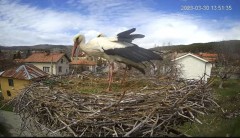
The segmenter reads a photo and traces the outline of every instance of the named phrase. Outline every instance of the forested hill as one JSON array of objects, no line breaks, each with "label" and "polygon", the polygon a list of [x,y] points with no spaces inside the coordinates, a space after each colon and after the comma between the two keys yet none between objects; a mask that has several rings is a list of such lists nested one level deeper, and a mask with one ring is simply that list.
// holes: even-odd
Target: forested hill
[{"label": "forested hill", "polygon": [[[239,54],[240,52],[240,40],[231,40],[227,41],[212,42],[206,43],[195,43],[188,45],[180,45],[164,46],[152,48],[151,49],[155,51],[170,51],[175,52],[173,51],[180,52],[189,52],[194,53],[205,52],[209,52],[213,53],[221,51],[221,52],[225,51],[229,54],[230,53],[234,53]],[[40,44],[42,45],[26,46],[15,46],[11,47],[5,46],[0,46],[0,50],[41,50],[39,49],[48,50],[56,50],[61,49],[65,51],[68,55],[70,55],[72,47],[73,46],[62,45],[58,45]]]},{"label": "forested hill", "polygon": [[240,53],[240,40],[230,40],[228,41],[211,42],[207,43],[195,43],[188,45],[181,45],[165,46],[152,48],[152,50],[161,51],[169,51],[186,52],[190,52],[194,53],[203,52],[216,52],[220,50],[220,49],[222,50],[224,49],[228,51],[232,51],[234,53]]},{"label": "forested hill", "polygon": [[53,48],[58,49],[64,49],[71,48],[71,46],[69,45],[59,45],[43,44],[38,44],[40,45],[26,46],[0,46],[0,50],[31,50],[44,49],[46,50],[55,49]]},{"label": "forested hill", "polygon": [[[14,54],[18,51],[20,51],[24,53],[23,55],[27,55],[25,54],[29,52],[27,51],[36,51],[34,50],[41,51],[52,51],[50,52],[59,51],[64,51],[70,58],[72,46],[68,45],[59,45],[43,44],[38,44],[40,45],[28,46],[0,46],[0,51],[3,52],[3,51],[9,53],[6,55],[10,55],[8,56],[13,57],[13,53]],[[24,57],[26,56],[22,56]]]}]

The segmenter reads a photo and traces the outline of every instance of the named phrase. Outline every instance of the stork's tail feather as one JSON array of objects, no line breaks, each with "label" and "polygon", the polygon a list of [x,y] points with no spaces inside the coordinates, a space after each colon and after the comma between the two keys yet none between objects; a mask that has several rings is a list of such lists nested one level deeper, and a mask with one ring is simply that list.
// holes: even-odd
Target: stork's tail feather
[{"label": "stork's tail feather", "polygon": [[130,70],[131,68],[132,67],[138,70],[145,75],[146,74],[144,69],[136,65],[130,64],[127,63],[122,61],[117,61],[121,63],[125,63]]},{"label": "stork's tail feather", "polygon": [[134,65],[129,65],[132,67],[133,67],[138,70],[145,75],[146,74],[144,69]]}]

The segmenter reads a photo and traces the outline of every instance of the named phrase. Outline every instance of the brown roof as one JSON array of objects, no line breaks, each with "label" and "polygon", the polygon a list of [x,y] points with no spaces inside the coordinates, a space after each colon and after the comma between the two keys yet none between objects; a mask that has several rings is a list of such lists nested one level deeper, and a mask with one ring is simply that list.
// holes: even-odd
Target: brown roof
[{"label": "brown roof", "polygon": [[92,61],[81,59],[77,60],[73,60],[69,63],[72,65],[96,65],[97,63],[93,61]]},{"label": "brown roof", "polygon": [[0,75],[2,77],[6,77],[20,79],[29,80],[38,78],[47,76],[49,75],[45,72],[41,70],[35,66],[31,64],[26,64],[28,65],[23,65],[13,68],[10,69],[2,72]]},{"label": "brown roof", "polygon": [[33,53],[33,54],[29,56],[29,57],[24,60],[24,62],[58,62],[64,55],[70,62],[70,60],[66,55],[65,53],[48,53],[50,54],[46,53]]},{"label": "brown roof", "polygon": [[217,60],[218,55],[214,53],[198,53],[200,54],[195,54],[198,56],[210,62],[213,62]]}]

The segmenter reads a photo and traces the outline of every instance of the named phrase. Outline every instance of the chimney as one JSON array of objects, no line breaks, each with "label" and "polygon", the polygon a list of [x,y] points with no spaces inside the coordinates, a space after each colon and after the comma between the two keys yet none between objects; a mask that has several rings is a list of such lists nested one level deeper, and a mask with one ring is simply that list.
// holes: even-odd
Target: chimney
[{"label": "chimney", "polygon": [[50,53],[50,50],[45,50],[46,55],[47,57]]}]

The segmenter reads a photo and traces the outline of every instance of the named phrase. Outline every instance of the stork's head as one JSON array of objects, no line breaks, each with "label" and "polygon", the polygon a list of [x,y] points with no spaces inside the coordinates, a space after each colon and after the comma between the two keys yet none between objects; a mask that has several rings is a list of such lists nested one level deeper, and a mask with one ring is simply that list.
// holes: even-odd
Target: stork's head
[{"label": "stork's head", "polygon": [[80,46],[81,42],[84,41],[84,36],[79,34],[77,35],[73,38],[74,43],[72,51],[72,56],[73,58],[76,52],[77,47]]}]

